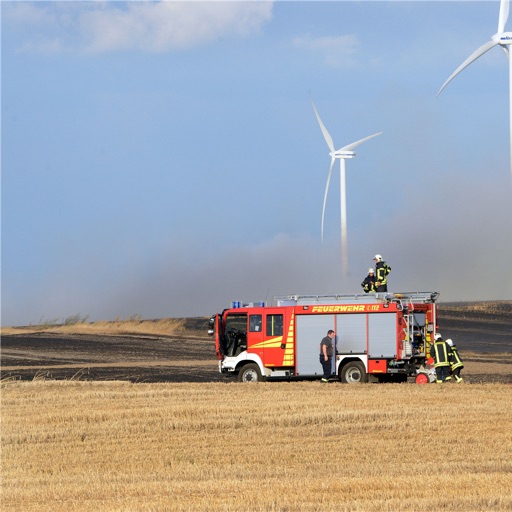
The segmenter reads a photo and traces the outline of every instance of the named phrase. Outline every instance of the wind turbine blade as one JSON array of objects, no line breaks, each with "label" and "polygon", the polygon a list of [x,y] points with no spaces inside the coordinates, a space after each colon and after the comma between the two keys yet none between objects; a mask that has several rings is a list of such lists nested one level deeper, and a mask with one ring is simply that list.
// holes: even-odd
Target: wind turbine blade
[{"label": "wind turbine blade", "polygon": [[350,144],[346,146],[337,151],[342,151],[344,150],[351,151],[358,146],[366,141],[383,133],[384,132],[379,132],[372,135],[366,137]]},{"label": "wind turbine blade", "polygon": [[335,151],[334,148],[333,140],[331,136],[323,123],[317,110],[314,102],[310,92],[310,95],[315,114],[319,124],[325,140],[328,146],[330,151],[333,152]]},{"label": "wind turbine blade", "polygon": [[491,40],[483,45],[479,48],[458,67],[450,76],[442,86],[436,95],[439,95],[449,82],[460,72],[468,66],[474,61],[493,47],[499,44],[497,41]]},{"label": "wind turbine blade", "polygon": [[501,0],[500,7],[499,17],[498,28],[498,34],[503,33],[509,16],[509,0]]},{"label": "wind turbine blade", "polygon": [[331,157],[331,163],[327,181],[324,197],[322,213],[321,234],[321,238],[323,243],[324,223],[325,211],[328,192],[329,187],[333,168],[335,161],[335,157]]}]

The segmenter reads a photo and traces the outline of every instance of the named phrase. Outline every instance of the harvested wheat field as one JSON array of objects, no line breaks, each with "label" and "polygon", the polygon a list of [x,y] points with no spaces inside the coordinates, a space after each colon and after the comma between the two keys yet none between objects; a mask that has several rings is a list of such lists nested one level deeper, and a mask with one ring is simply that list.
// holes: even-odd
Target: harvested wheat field
[{"label": "harvested wheat field", "polygon": [[323,385],[318,382],[276,382],[238,385],[231,376],[219,375],[213,341],[206,334],[206,319],[123,322],[2,329],[1,385],[2,511],[238,511],[457,511],[512,510],[512,302],[480,305],[479,311],[457,305],[441,310],[442,333],[457,340],[465,365],[463,374],[466,384],[428,385],[401,384]]},{"label": "harvested wheat field", "polygon": [[2,510],[17,511],[280,511],[364,511],[512,510],[512,385],[488,384],[415,386],[406,384],[343,386],[306,382],[249,384],[225,383],[171,383],[133,384],[128,382],[14,381],[2,383]]}]

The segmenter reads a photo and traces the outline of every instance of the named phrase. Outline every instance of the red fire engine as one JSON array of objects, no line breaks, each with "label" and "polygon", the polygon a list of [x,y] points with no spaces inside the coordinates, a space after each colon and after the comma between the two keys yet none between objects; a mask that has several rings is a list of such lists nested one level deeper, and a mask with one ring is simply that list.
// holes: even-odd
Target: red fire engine
[{"label": "red fire engine", "polygon": [[430,380],[427,362],[430,344],[437,329],[436,301],[439,295],[436,291],[368,294],[311,296],[295,295],[276,298],[276,306],[269,306],[262,302],[246,304],[234,301],[231,308],[210,317],[208,334],[215,336],[216,349],[220,372],[238,375],[238,380],[244,382],[271,379],[312,379],[322,377],[322,368],[319,362],[319,344],[330,328],[335,332],[332,374],[343,383],[390,381],[406,381],[408,377],[415,377],[417,382],[426,382]]}]

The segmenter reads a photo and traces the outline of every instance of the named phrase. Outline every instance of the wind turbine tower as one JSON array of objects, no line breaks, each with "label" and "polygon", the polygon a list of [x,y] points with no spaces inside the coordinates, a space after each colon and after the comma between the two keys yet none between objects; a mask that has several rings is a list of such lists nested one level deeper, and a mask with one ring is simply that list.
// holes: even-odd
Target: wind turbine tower
[{"label": "wind turbine tower", "polygon": [[347,276],[348,266],[347,233],[346,183],[345,171],[346,169],[345,160],[354,158],[356,155],[354,149],[361,144],[366,141],[381,134],[382,132],[376,133],[345,146],[338,150],[335,150],[333,140],[321,119],[311,95],[310,95],[315,114],[325,140],[330,151],[331,161],[324,197],[322,212],[321,233],[323,243],[325,210],[328,192],[332,173],[335,161],[339,159],[340,165],[340,208],[341,230],[341,248],[342,268],[343,276]]},{"label": "wind turbine tower", "polygon": [[508,20],[509,14],[509,0],[501,0],[498,24],[498,32],[492,36],[490,41],[487,42],[480,47],[463,62],[450,76],[442,86],[437,94],[438,96],[442,91],[455,76],[477,59],[492,48],[498,45],[501,46],[508,58],[509,64],[509,109],[510,123],[509,127],[510,145],[510,170],[512,179],[512,47],[512,32],[505,32],[505,26]]}]

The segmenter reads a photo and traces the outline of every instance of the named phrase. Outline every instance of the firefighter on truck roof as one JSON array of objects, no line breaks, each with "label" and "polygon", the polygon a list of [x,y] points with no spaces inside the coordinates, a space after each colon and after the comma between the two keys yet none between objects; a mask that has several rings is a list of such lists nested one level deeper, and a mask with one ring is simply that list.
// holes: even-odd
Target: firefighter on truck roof
[{"label": "firefighter on truck roof", "polygon": [[391,267],[383,260],[382,255],[377,254],[373,257],[376,262],[376,271],[375,269],[376,277],[376,292],[387,292],[387,275],[391,272]]},{"label": "firefighter on truck roof", "polygon": [[376,289],[375,285],[376,281],[375,273],[373,268],[369,268],[368,270],[368,274],[361,284],[362,287],[365,293],[373,293],[377,290]]}]

